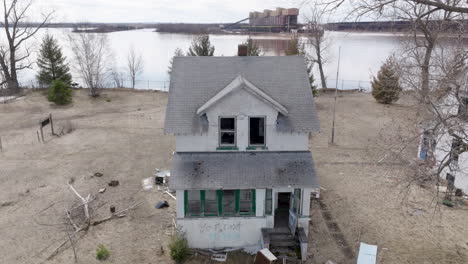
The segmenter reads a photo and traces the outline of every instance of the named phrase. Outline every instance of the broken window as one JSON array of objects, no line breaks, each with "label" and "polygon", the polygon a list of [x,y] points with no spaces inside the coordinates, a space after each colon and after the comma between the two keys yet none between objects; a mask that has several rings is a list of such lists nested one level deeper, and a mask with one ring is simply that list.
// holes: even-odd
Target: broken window
[{"label": "broken window", "polygon": [[236,203],[235,190],[223,190],[222,205],[223,211],[223,215],[234,215],[236,212]]},{"label": "broken window", "polygon": [[300,213],[301,194],[301,189],[294,189],[293,205],[293,209],[295,213],[299,215]]},{"label": "broken window", "polygon": [[233,117],[220,117],[219,122],[219,128],[220,146],[235,146],[236,144],[236,119]]},{"label": "broken window", "polygon": [[187,215],[196,216],[200,215],[201,211],[201,200],[200,191],[196,190],[188,190],[190,191],[186,191],[186,197],[187,201],[186,208],[186,213]]},{"label": "broken window", "polygon": [[265,214],[267,215],[271,215],[272,213],[272,189],[266,189],[265,200]]},{"label": "broken window", "polygon": [[250,117],[249,120],[249,145],[265,145],[265,117]]},{"label": "broken window", "polygon": [[240,190],[239,193],[239,210],[241,214],[249,214],[253,212],[253,206],[255,206],[256,205],[252,202],[254,201],[253,196],[254,191],[252,190]]},{"label": "broken window", "polygon": [[205,191],[205,199],[204,214],[208,216],[211,216],[218,215],[218,204],[217,191],[213,190],[209,190]]}]

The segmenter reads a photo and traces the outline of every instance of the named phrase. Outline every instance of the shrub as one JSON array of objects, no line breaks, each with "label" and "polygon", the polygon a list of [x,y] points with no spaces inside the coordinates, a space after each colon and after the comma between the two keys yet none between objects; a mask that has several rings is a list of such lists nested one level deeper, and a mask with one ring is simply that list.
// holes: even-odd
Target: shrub
[{"label": "shrub", "polygon": [[385,104],[389,104],[397,101],[402,90],[399,84],[399,77],[397,73],[397,65],[393,57],[389,57],[386,61],[381,67],[376,77],[374,77],[371,83],[372,85],[372,94],[375,99],[380,103]]},{"label": "shrub", "polygon": [[104,245],[100,244],[97,249],[96,252],[96,258],[101,261],[104,260],[106,260],[109,256],[110,254],[108,250],[106,249]]},{"label": "shrub", "polygon": [[171,258],[177,263],[181,263],[187,259],[189,253],[189,249],[187,240],[186,239],[182,234],[176,233],[173,237],[172,235],[171,241],[169,245],[170,253]]},{"label": "shrub", "polygon": [[55,80],[52,84],[52,85],[48,90],[48,100],[58,105],[65,105],[71,102],[72,100],[72,91],[68,84],[67,84],[60,80]]}]

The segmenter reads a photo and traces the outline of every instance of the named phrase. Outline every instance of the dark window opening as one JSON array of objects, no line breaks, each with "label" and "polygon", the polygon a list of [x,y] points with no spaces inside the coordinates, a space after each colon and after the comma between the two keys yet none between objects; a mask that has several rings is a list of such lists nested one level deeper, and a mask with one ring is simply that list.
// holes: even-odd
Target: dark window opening
[{"label": "dark window opening", "polygon": [[240,190],[239,195],[240,195],[239,202],[239,210],[241,214],[252,213],[253,211],[253,190]]},{"label": "dark window opening", "polygon": [[265,214],[267,215],[271,215],[272,213],[272,189],[266,189],[265,207]]},{"label": "dark window opening", "polygon": [[187,191],[187,200],[188,204],[187,207],[187,211],[188,215],[200,215],[201,211],[201,200],[200,191],[196,190],[191,190]]},{"label": "dark window opening", "polygon": [[209,190],[205,191],[205,206],[204,211],[205,215],[217,215],[218,213],[218,202],[217,191],[215,190]]},{"label": "dark window opening", "polygon": [[250,117],[249,120],[249,144],[252,145],[265,145],[265,118],[263,117]]},{"label": "dark window opening", "polygon": [[468,120],[468,97],[463,97],[461,98],[460,99],[461,102],[460,102],[458,110],[458,114],[462,120]]},{"label": "dark window opening", "polygon": [[219,123],[220,143],[221,146],[234,146],[236,143],[236,129],[235,118],[220,118]]},{"label": "dark window opening", "polygon": [[235,190],[223,190],[222,207],[223,205],[223,215],[235,215],[236,211],[235,200],[236,202],[235,195]]}]

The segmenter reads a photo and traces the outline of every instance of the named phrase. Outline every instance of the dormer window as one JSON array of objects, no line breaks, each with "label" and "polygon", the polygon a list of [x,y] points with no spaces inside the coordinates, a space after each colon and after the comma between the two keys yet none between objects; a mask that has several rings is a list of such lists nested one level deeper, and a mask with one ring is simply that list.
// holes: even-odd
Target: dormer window
[{"label": "dormer window", "polygon": [[265,125],[265,117],[249,117],[249,146],[265,146],[265,130],[266,132]]},{"label": "dormer window", "polygon": [[234,117],[220,117],[219,120],[219,140],[220,146],[235,146],[236,144],[236,118]]}]

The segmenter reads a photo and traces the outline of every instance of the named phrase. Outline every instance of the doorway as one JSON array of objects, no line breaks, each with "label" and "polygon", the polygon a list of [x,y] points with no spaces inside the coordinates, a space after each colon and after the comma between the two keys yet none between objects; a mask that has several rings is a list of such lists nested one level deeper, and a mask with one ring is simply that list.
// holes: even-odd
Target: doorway
[{"label": "doorway", "polygon": [[274,227],[277,228],[284,227],[288,227],[290,205],[291,193],[278,193],[277,207],[275,211],[274,223]]}]

